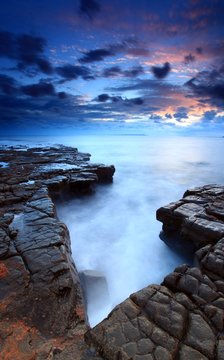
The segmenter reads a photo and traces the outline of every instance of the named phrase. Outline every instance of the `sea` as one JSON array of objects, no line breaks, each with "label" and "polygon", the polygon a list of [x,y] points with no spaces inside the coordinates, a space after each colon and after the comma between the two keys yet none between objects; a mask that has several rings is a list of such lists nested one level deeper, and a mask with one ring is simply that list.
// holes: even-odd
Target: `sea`
[{"label": "sea", "polygon": [[[23,145],[25,144],[43,146],[54,144],[61,144],[78,147],[79,151],[91,153],[91,163],[102,163],[115,166],[116,170],[112,184],[104,185],[98,185],[92,195],[81,198],[72,199],[57,206],[58,218],[68,225],[72,246],[73,258],[78,271],[90,270],[99,272],[106,279],[109,296],[100,306],[98,301],[91,302],[91,298],[87,299],[88,316],[90,325],[94,326],[109,314],[114,307],[125,299],[132,293],[150,284],[160,284],[166,275],[173,271],[175,267],[183,263],[191,263],[192,259],[166,245],[160,238],[162,224],[156,220],[156,210],[160,207],[181,198],[186,189],[206,184],[224,184],[224,138],[214,137],[155,137],[140,135],[79,135],[70,137],[33,137],[6,139],[0,138],[0,144]],[[98,297],[101,296],[99,287]]]}]

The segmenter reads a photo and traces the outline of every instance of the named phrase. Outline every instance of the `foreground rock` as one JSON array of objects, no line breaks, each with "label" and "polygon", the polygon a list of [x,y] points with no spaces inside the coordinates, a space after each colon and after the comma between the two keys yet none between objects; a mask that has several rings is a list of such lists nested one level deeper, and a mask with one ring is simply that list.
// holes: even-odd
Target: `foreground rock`
[{"label": "foreground rock", "polygon": [[179,235],[179,237],[174,236],[176,241],[183,239],[191,242],[198,251],[196,253],[197,267],[190,267],[186,265],[179,266],[171,274],[166,277],[161,285],[151,285],[132,295],[109,314],[108,318],[91,330],[87,332],[85,336],[87,343],[99,352],[105,360],[172,360],[202,360],[209,359],[224,360],[224,244],[223,229],[224,187],[211,185],[187,191],[181,200],[159,209],[157,213],[158,219],[164,222],[163,229],[167,235]]},{"label": "foreground rock", "polygon": [[71,257],[71,251],[69,235],[66,226],[58,220],[52,199],[58,199],[63,200],[73,195],[88,194],[92,191],[94,183],[111,182],[114,171],[114,166],[108,167],[101,165],[95,165],[88,162],[90,155],[78,153],[77,149],[59,146],[43,148],[4,148],[0,150],[1,167],[0,172],[0,320],[0,347],[1,359],[7,360],[56,359],[70,359],[71,353],[75,354],[75,359],[80,359],[86,347],[83,340],[83,335],[87,329],[85,308],[78,273]]}]

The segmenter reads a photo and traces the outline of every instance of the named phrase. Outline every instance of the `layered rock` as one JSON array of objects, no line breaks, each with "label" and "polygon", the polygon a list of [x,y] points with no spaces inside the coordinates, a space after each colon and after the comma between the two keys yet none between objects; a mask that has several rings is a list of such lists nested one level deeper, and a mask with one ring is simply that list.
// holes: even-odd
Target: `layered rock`
[{"label": "layered rock", "polygon": [[35,359],[69,359],[72,351],[78,360],[86,347],[83,340],[83,335],[87,328],[85,309],[78,273],[71,257],[70,241],[67,227],[58,220],[52,198],[64,200],[67,196],[89,194],[96,183],[112,181],[114,166],[95,165],[88,162],[90,155],[79,153],[77,149],[60,146],[43,148],[5,148],[0,150],[1,163],[6,165],[0,169],[0,318],[0,351],[2,359],[30,360]]},{"label": "layered rock", "polygon": [[98,351],[105,360],[166,360],[171,359],[185,360],[224,359],[224,243],[223,230],[224,187],[210,185],[205,187],[188,190],[180,201],[168,205],[158,210],[157,218],[163,222],[163,229],[167,236],[173,234],[175,241],[186,240],[193,243],[194,247],[199,249],[196,253],[197,267],[191,267],[187,265],[180,266],[165,278],[161,285],[151,285],[132,295],[109,314],[108,318],[85,334],[87,343]]},{"label": "layered rock", "polygon": [[173,237],[173,235],[178,234],[180,241],[183,241],[193,243],[194,249],[198,249],[208,244],[214,244],[224,236],[224,210],[223,206],[224,202],[224,187],[216,185],[209,185],[192,189],[186,191],[182,199],[176,202],[167,205],[157,210],[157,219],[163,223],[163,229],[167,237],[168,236]]}]

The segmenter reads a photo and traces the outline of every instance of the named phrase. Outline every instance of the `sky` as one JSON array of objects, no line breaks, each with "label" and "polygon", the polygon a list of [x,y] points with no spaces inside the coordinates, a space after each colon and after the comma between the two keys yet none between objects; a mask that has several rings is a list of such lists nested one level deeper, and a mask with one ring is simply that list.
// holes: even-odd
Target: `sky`
[{"label": "sky", "polygon": [[81,132],[136,133],[159,133],[224,135],[224,0],[156,0],[47,0],[7,0],[1,4],[0,23],[0,135],[41,134],[69,135]]}]

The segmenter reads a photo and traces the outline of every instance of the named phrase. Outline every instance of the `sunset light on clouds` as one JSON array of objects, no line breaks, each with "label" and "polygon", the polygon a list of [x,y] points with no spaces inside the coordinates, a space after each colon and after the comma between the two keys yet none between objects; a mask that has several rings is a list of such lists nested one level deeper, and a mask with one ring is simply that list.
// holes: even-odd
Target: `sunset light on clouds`
[{"label": "sunset light on clouds", "polygon": [[224,27],[223,23],[224,5],[223,0],[189,0],[185,2],[166,0],[157,1],[135,0],[74,0],[24,1],[9,0],[1,6],[0,49],[0,114],[1,134],[20,133],[38,133],[68,131],[101,131],[102,127],[113,132],[118,130],[137,132],[154,131],[164,129],[168,131],[199,131],[206,133],[224,131]]}]

